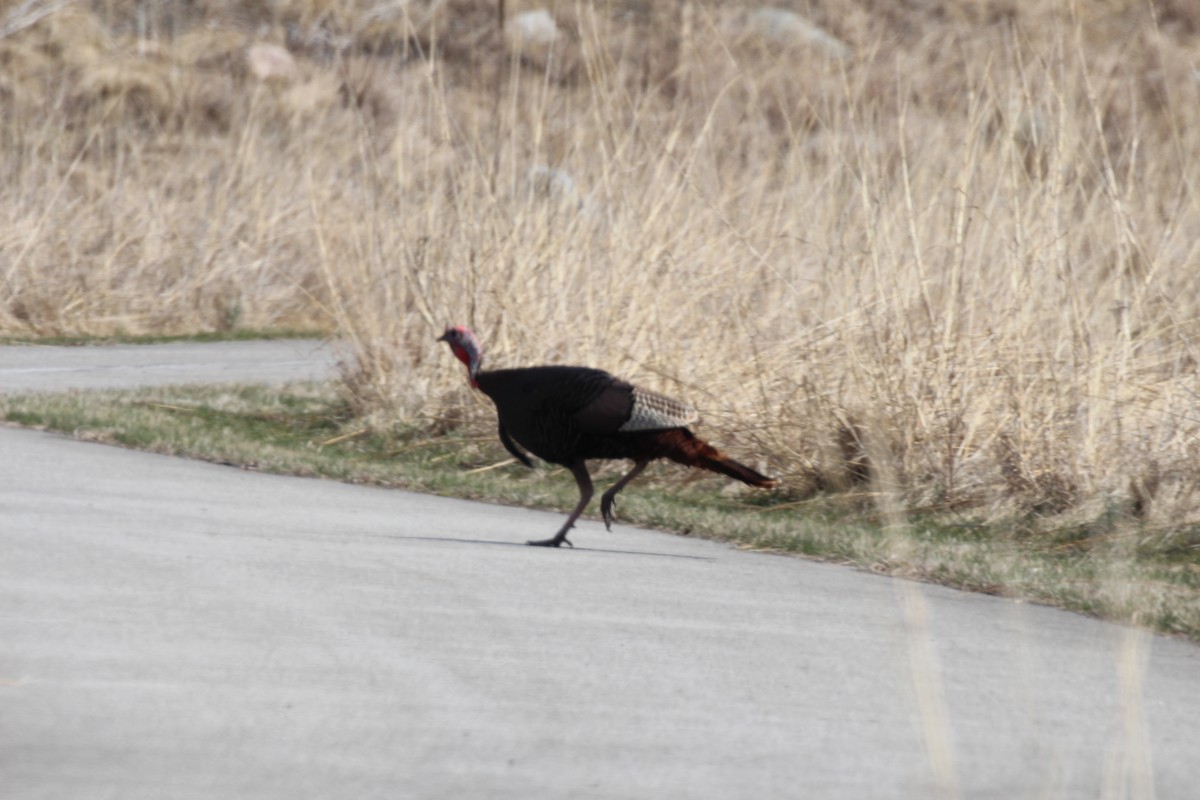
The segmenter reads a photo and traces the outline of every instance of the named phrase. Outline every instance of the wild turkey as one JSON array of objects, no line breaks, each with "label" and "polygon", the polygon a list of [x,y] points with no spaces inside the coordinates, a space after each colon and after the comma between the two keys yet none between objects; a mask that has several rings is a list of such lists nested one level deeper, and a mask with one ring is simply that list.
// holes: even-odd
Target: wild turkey
[{"label": "wild turkey", "polygon": [[678,463],[719,472],[755,487],[774,487],[777,481],[735,461],[692,434],[686,426],[698,420],[698,413],[689,406],[670,397],[637,387],[599,369],[569,366],[547,366],[481,371],[482,353],[476,336],[466,327],[448,327],[438,341],[447,341],[455,356],[467,366],[469,383],[491,398],[497,407],[499,440],[510,453],[528,467],[533,465],[517,444],[545,461],[566,466],[577,480],[581,498],[560,530],[550,539],[527,542],[536,546],[573,546],[566,536],[593,497],[593,487],[585,459],[633,459],[634,467],[601,496],[601,513],[607,528],[611,529],[617,493],[657,458],[667,458]]}]

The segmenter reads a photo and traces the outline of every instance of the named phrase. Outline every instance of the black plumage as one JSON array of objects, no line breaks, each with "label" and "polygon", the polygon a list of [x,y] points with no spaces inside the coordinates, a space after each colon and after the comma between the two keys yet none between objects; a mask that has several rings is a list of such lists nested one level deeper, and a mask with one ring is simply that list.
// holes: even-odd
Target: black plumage
[{"label": "black plumage", "polygon": [[493,401],[497,409],[499,438],[506,449],[527,466],[533,465],[521,448],[544,460],[567,467],[575,477],[580,489],[580,500],[562,528],[550,539],[528,543],[545,546],[571,545],[566,535],[592,498],[593,490],[586,459],[633,459],[635,466],[602,496],[601,510],[606,526],[611,526],[616,494],[654,459],[663,458],[725,474],[753,486],[772,487],[777,482],[733,460],[693,435],[686,426],[699,419],[694,409],[678,400],[637,387],[600,369],[569,366],[547,366],[481,371],[482,353],[476,338],[467,328],[449,327],[440,339],[448,342],[456,356],[467,365],[470,382]]}]

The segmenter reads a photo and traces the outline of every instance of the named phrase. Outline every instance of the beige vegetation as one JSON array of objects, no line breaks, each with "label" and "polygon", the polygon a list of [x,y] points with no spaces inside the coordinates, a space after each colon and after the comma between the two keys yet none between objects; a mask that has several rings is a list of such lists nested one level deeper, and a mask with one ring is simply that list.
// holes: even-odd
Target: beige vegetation
[{"label": "beige vegetation", "polygon": [[[494,365],[588,363],[687,398],[702,408],[705,431],[724,448],[784,478],[789,499],[833,490],[896,524],[915,512],[1010,523],[1016,535],[1087,524],[1094,540],[1200,561],[1200,256],[1200,11],[1184,0],[866,0],[778,3],[802,14],[772,27],[749,2],[506,2],[507,35],[499,29],[499,4],[482,0],[207,2],[24,2],[0,11],[0,334],[26,336],[316,327],[347,340],[346,393],[375,425],[490,426],[490,409],[467,391],[460,367],[433,340],[447,321],[475,327]],[[512,21],[539,10],[529,34]]]}]

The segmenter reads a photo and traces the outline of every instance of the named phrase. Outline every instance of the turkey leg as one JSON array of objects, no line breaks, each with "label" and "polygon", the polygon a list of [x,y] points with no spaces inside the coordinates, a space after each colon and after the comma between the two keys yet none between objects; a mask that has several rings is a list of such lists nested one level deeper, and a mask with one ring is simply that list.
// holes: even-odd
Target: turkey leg
[{"label": "turkey leg", "polygon": [[601,496],[601,512],[607,529],[611,531],[611,525],[615,517],[615,498],[617,493],[644,470],[650,464],[650,459],[641,459],[636,461],[634,467],[616,483]]},{"label": "turkey leg", "polygon": [[573,548],[573,544],[567,539],[568,532],[582,513],[592,498],[594,491],[592,482],[584,461],[578,460],[567,466],[575,477],[580,493],[580,500],[569,516],[566,522],[553,538],[544,540],[528,541],[527,544],[532,546],[557,547],[564,543]]}]

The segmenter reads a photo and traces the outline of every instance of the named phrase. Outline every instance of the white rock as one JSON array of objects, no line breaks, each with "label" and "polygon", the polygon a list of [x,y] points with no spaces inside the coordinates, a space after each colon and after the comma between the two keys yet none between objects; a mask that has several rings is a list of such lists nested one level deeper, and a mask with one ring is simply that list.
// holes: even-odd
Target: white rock
[{"label": "white rock", "polygon": [[528,170],[525,177],[527,190],[531,196],[543,200],[548,200],[566,207],[578,209],[583,205],[573,177],[566,171],[541,164],[537,164]]},{"label": "white rock", "polygon": [[785,45],[804,44],[815,46],[833,58],[847,58],[851,53],[849,46],[795,12],[779,8],[762,8],[750,12],[746,21],[747,32],[773,42]]},{"label": "white rock", "polygon": [[263,81],[277,81],[287,83],[293,81],[297,76],[298,72],[295,60],[289,51],[283,47],[267,43],[260,42],[252,45],[248,49],[246,55],[247,63],[250,73],[256,78]]},{"label": "white rock", "polygon": [[512,38],[524,43],[546,46],[553,43],[559,38],[560,32],[554,20],[548,11],[541,9],[518,13],[510,18],[505,26],[506,33]]}]

